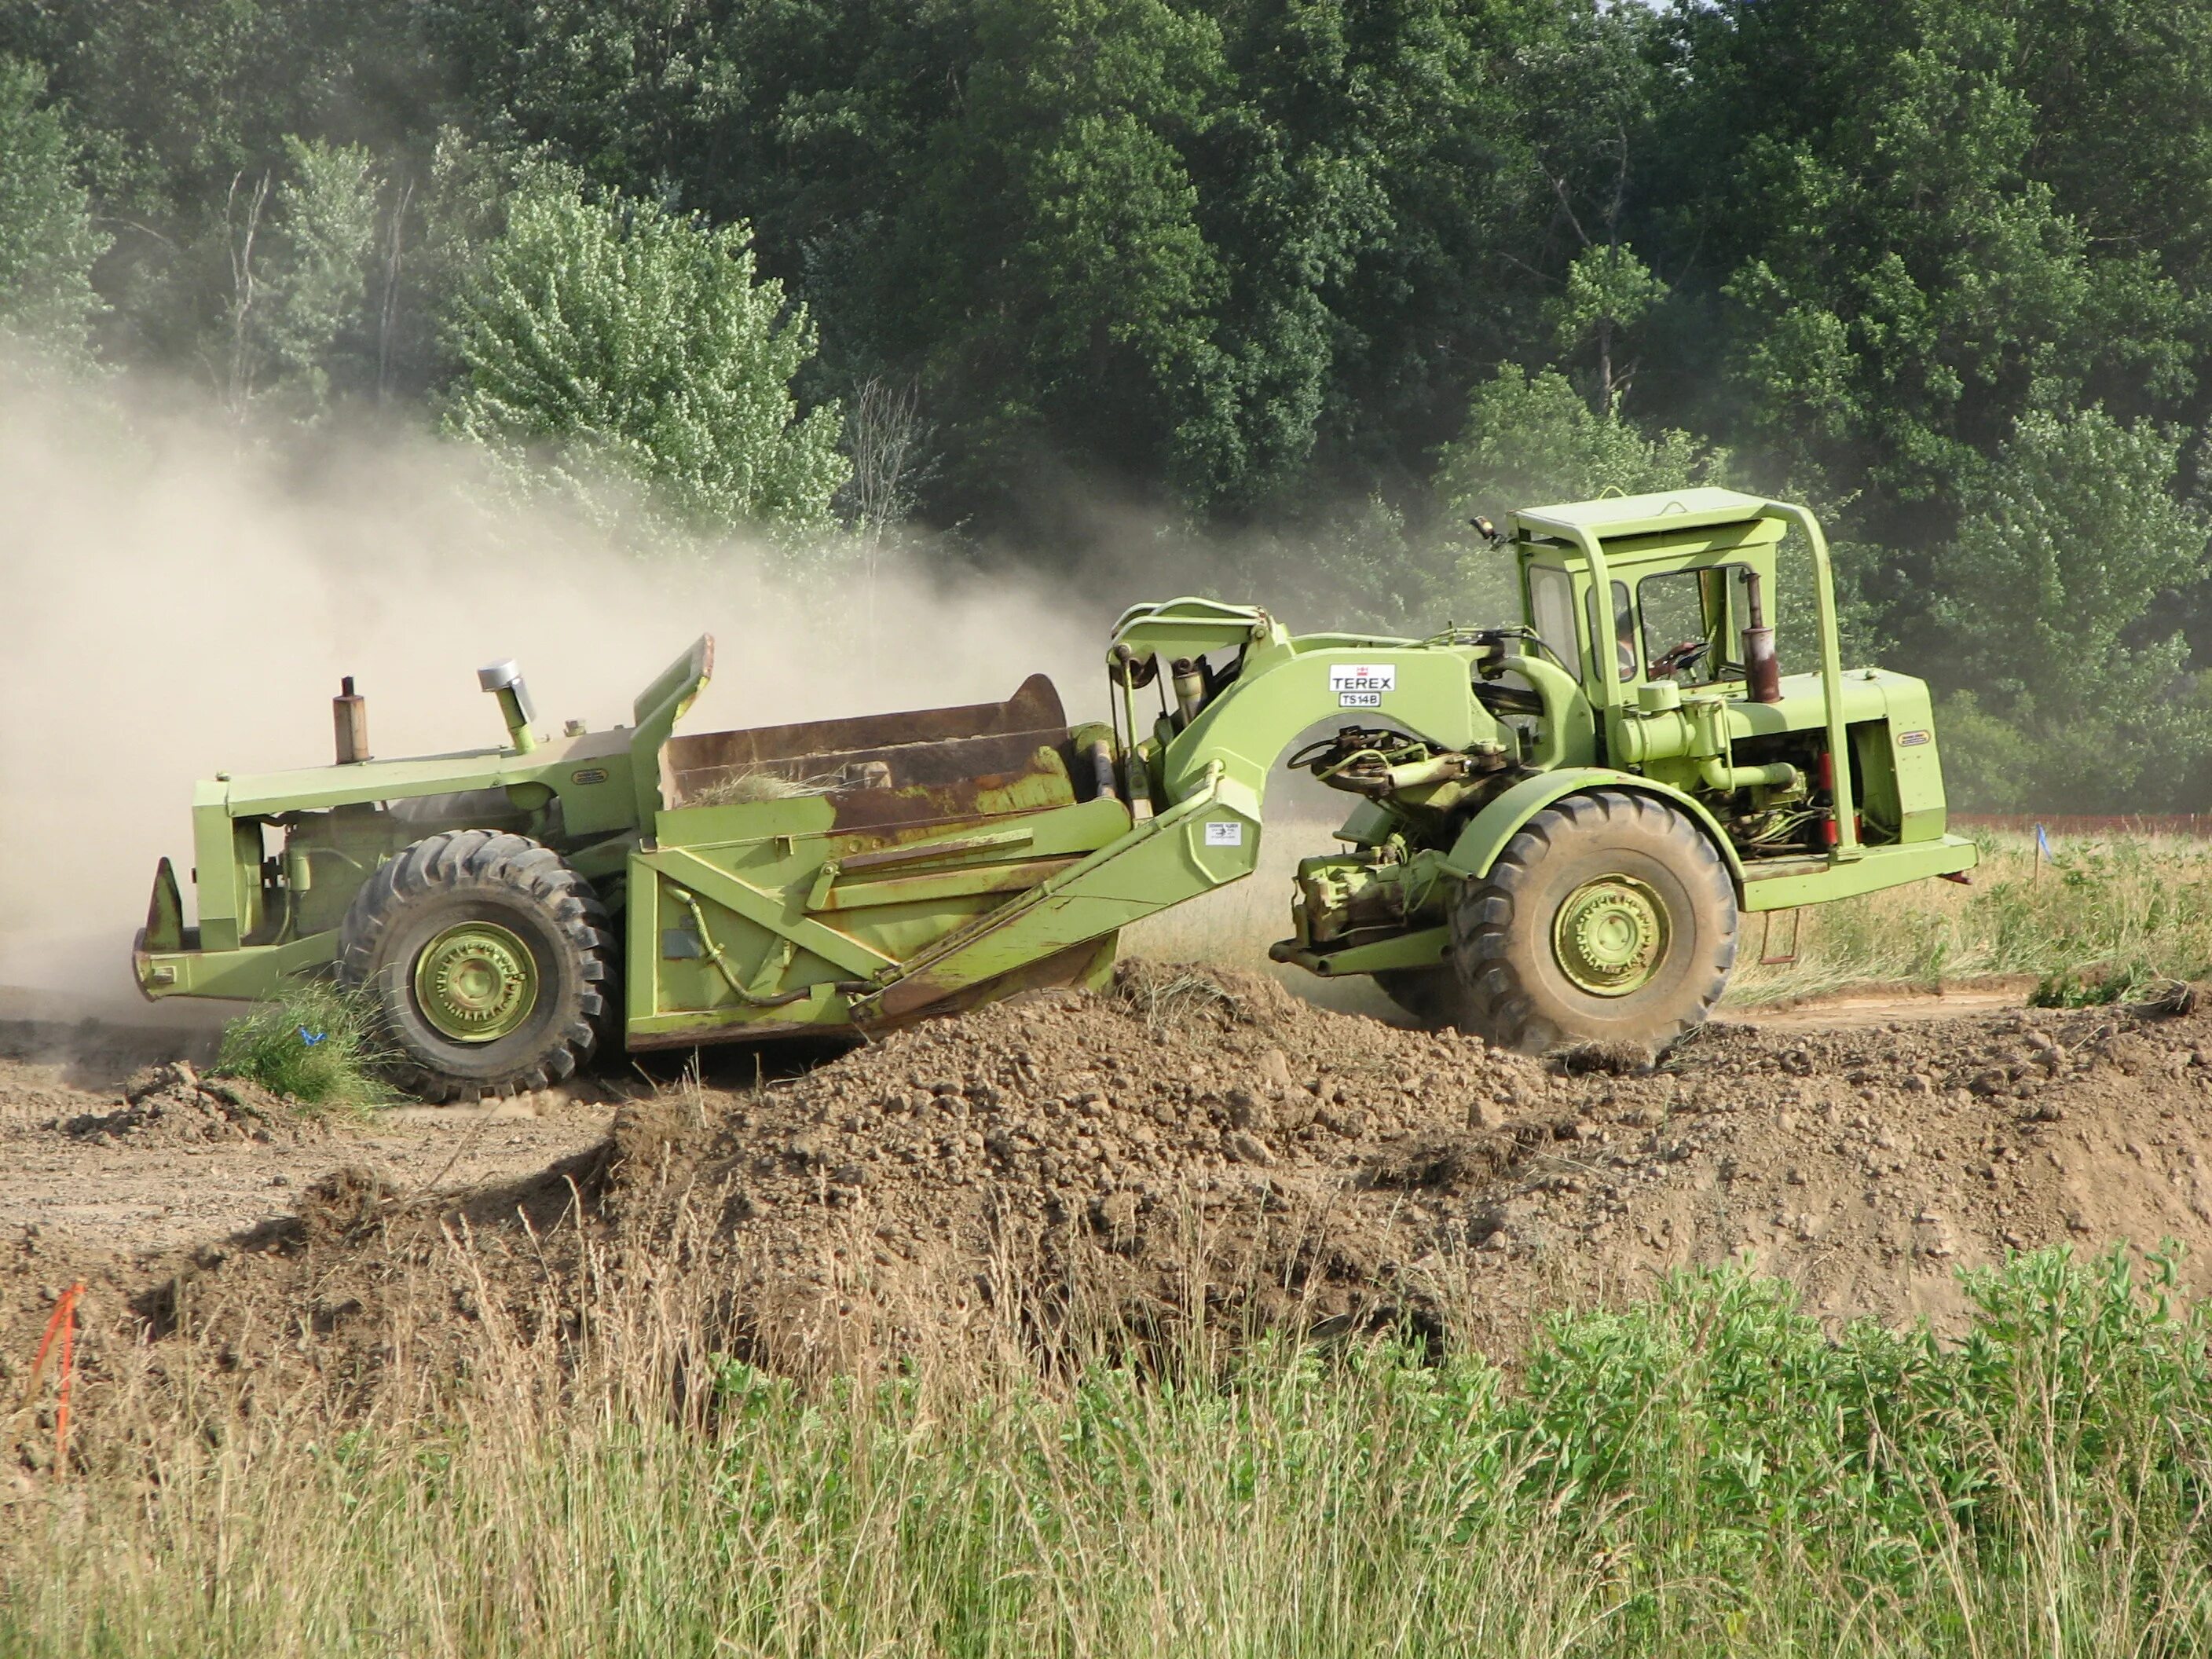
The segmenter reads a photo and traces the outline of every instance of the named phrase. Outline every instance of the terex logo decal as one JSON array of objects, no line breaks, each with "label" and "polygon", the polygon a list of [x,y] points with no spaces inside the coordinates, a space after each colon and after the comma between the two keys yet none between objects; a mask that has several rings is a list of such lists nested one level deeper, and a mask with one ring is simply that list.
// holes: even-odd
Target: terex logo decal
[{"label": "terex logo decal", "polygon": [[1395,690],[1395,668],[1394,665],[1332,664],[1329,668],[1330,688],[1338,694],[1340,708],[1379,708],[1382,695]]}]

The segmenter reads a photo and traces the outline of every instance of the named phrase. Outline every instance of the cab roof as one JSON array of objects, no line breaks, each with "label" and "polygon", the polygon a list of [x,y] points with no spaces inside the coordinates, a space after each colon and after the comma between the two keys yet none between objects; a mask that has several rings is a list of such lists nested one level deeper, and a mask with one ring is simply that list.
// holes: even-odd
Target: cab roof
[{"label": "cab roof", "polygon": [[1757,520],[1770,510],[1767,500],[1720,488],[1696,488],[1662,493],[1620,496],[1518,510],[1511,515],[1516,526],[1541,534],[1579,528],[1604,540],[1712,527]]}]

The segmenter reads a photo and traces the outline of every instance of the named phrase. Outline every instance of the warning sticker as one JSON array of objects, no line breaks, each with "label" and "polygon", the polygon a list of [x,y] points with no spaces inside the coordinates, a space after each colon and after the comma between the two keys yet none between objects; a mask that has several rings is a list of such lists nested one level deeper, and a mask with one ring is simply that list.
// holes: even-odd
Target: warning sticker
[{"label": "warning sticker", "polygon": [[1379,708],[1382,695],[1395,690],[1395,665],[1331,664],[1329,668],[1330,687],[1338,696],[1340,708]]},{"label": "warning sticker", "polygon": [[1204,825],[1204,842],[1207,847],[1241,847],[1243,843],[1244,823],[1237,821],[1208,821]]}]

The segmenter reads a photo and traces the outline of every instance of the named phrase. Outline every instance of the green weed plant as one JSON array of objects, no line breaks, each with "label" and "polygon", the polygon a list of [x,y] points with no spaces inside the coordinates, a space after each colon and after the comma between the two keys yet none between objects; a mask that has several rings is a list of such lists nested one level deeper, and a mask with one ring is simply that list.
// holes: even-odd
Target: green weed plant
[{"label": "green weed plant", "polygon": [[388,1056],[372,1011],[360,997],[325,981],[301,981],[289,987],[281,997],[256,1004],[225,1026],[216,1066],[216,1073],[251,1080],[295,1105],[306,1116],[358,1116],[397,1097],[378,1070]]}]

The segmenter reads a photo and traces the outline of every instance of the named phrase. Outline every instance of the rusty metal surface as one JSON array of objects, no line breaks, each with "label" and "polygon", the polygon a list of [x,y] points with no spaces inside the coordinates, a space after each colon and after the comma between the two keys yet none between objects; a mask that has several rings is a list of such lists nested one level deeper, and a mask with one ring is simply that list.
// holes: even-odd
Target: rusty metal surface
[{"label": "rusty metal surface", "polygon": [[1066,719],[1059,695],[1047,675],[1030,676],[1007,702],[856,717],[677,737],[667,744],[667,769],[679,782],[694,772],[725,773],[779,761],[842,758],[912,745],[977,738],[1041,732],[1066,736]]},{"label": "rusty metal surface", "polygon": [[733,777],[766,773],[830,800],[837,831],[903,830],[952,821],[1048,809],[1075,802],[1073,740],[1058,695],[1046,676],[1031,676],[1008,702],[682,737],[668,742],[664,761],[667,799],[680,809],[711,787]]}]

